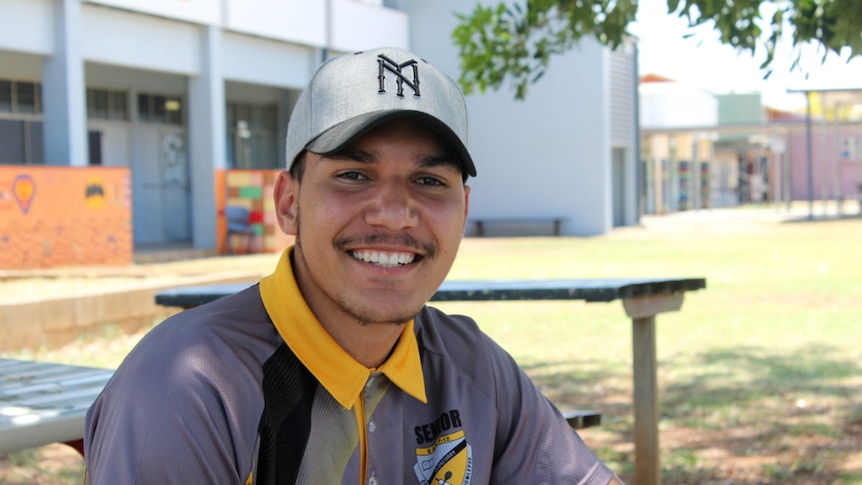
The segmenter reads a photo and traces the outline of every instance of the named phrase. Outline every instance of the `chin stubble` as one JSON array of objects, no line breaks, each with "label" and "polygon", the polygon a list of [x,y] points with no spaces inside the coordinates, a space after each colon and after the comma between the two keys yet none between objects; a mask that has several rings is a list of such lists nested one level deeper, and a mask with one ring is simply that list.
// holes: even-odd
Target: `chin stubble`
[{"label": "chin stubble", "polygon": [[[334,301],[344,313],[353,319],[361,326],[369,325],[375,323],[398,325],[404,325],[413,318],[419,309],[405,316],[392,316],[379,321],[371,315],[369,311],[358,308],[339,295],[335,295]],[[406,234],[397,236],[384,236],[372,234],[363,238],[363,242],[370,244],[383,242],[383,238],[387,238],[388,243],[394,242],[390,237],[395,237],[400,244],[417,249],[424,249],[425,253],[430,257],[435,251],[433,247],[423,247],[411,236]],[[306,273],[315,281],[316,278],[302,249],[301,226],[301,211],[297,202],[296,213],[296,230],[295,245],[301,258],[301,264],[305,267]],[[357,238],[343,238],[334,244],[337,250],[341,250],[338,246],[348,242],[355,242]],[[314,285],[323,288],[316,280]]]}]

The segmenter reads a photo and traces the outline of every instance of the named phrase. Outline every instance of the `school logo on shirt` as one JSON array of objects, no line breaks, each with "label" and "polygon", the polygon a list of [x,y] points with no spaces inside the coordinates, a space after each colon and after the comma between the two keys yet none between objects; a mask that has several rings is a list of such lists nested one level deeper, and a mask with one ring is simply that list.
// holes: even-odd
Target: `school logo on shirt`
[{"label": "school logo on shirt", "polygon": [[414,466],[414,470],[421,485],[470,485],[472,475],[472,446],[467,442],[463,429],[453,433],[438,437],[430,447],[416,449],[417,462]]}]

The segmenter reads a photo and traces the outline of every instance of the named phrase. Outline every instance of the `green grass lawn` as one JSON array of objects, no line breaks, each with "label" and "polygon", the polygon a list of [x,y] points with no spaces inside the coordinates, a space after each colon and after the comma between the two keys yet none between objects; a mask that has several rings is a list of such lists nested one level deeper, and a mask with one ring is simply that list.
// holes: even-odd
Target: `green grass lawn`
[{"label": "green grass lawn", "polygon": [[[462,253],[452,274],[456,278],[496,278],[671,276],[706,277],[707,289],[687,294],[682,311],[657,317],[657,340],[662,413],[662,459],[665,483],[862,483],[862,219],[832,221],[761,224],[741,227],[719,224],[681,230],[625,229],[606,237],[570,239],[534,239],[473,241]],[[471,315],[521,362],[550,398],[566,405],[600,408],[607,418],[600,429],[583,431],[586,440],[598,447],[599,453],[630,481],[633,455],[631,446],[631,326],[619,303],[591,304],[572,302],[511,302],[503,303],[453,303],[440,306],[448,311]]]},{"label": "green grass lawn", "polygon": [[[606,236],[587,238],[502,238],[465,240],[450,279],[627,277],[634,276],[706,277],[708,288],[687,294],[681,311],[659,315],[657,322],[663,479],[665,484],[862,484],[862,219],[781,223],[658,224],[617,230]],[[435,303],[445,311],[470,315],[520,362],[550,399],[565,407],[596,408],[604,413],[602,426],[582,431],[583,438],[630,484],[633,465],[632,424],[631,325],[620,303],[544,302]],[[140,335],[84,340],[66,349],[19,355],[114,367]],[[24,462],[20,469],[46,467],[41,456],[30,450],[6,458]],[[78,483],[61,479],[43,483]]]}]

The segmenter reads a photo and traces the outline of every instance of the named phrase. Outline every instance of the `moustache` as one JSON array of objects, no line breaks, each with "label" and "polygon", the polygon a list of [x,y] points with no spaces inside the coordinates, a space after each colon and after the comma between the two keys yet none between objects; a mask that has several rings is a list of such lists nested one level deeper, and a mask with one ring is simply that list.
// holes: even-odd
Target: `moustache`
[{"label": "moustache", "polygon": [[421,243],[411,235],[405,233],[393,234],[374,233],[362,235],[349,236],[339,239],[335,242],[335,246],[340,249],[352,246],[372,245],[380,245],[399,246],[413,249],[427,256],[433,256],[436,252],[436,247],[431,243]]}]

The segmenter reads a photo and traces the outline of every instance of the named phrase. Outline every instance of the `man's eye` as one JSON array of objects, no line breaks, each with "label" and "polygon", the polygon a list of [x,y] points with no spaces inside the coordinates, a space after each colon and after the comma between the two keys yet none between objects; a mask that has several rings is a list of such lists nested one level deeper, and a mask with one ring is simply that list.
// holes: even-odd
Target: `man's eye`
[{"label": "man's eye", "polygon": [[443,181],[435,177],[425,176],[427,177],[421,177],[416,180],[417,183],[422,185],[437,186],[444,186],[445,184]]},{"label": "man's eye", "polygon": [[358,172],[352,171],[347,172],[343,172],[337,175],[339,178],[347,180],[356,181],[367,180],[368,178],[364,175]]}]

